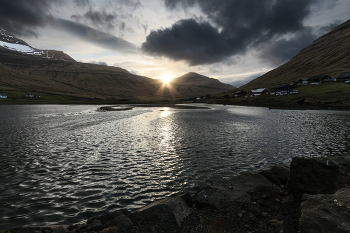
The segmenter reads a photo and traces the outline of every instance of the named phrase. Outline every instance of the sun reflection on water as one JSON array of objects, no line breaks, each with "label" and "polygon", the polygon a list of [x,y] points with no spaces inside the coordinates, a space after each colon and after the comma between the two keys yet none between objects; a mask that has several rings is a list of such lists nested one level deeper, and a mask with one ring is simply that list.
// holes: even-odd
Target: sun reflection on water
[{"label": "sun reflection on water", "polygon": [[160,117],[166,117],[171,114],[171,109],[167,107],[165,107],[160,110],[161,112],[161,113]]}]

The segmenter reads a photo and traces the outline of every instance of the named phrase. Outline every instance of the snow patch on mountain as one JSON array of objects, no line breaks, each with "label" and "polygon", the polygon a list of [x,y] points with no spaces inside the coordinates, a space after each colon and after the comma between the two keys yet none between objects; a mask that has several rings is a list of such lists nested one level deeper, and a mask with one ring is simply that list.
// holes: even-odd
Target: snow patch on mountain
[{"label": "snow patch on mountain", "polygon": [[32,48],[26,45],[19,44],[15,44],[2,41],[0,41],[0,46],[1,46],[7,49],[18,51],[24,53],[33,53],[35,50]]},{"label": "snow patch on mountain", "polygon": [[17,38],[9,33],[5,30],[0,28],[0,49],[2,46],[2,48],[22,53],[23,54],[35,55],[43,59],[63,60],[64,61],[73,61],[75,60],[71,58],[65,54],[61,51],[49,50],[42,50],[34,48],[30,46],[24,41],[20,39]]}]

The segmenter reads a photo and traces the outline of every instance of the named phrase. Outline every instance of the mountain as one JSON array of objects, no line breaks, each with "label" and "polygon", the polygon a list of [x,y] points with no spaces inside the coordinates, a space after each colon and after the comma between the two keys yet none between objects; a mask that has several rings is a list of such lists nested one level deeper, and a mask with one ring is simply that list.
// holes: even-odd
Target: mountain
[{"label": "mountain", "polygon": [[44,93],[54,95],[58,95],[76,97],[98,97],[108,99],[116,99],[129,98],[134,99],[171,98],[185,98],[199,96],[209,94],[214,94],[234,88],[233,86],[224,84],[217,80],[213,79],[194,73],[190,73],[176,79],[167,86],[161,80],[135,75],[122,68],[77,62],[66,54],[62,52],[51,50],[41,50],[33,48],[24,41],[17,38],[1,29],[0,44],[0,93],[7,94],[11,99],[11,92],[14,97],[19,97],[26,93],[29,94]]},{"label": "mountain", "polygon": [[318,75],[327,74],[336,77],[346,71],[350,71],[350,19],[348,21],[338,26],[328,33],[315,40],[311,45],[305,48],[289,61],[277,68],[253,80],[240,88],[243,89],[255,89],[264,87],[269,88],[279,84],[288,83],[295,80],[307,78]]},{"label": "mountain", "polygon": [[61,51],[49,50],[42,50],[36,49],[30,46],[24,41],[13,36],[3,29],[0,28],[0,49],[5,49],[19,52],[19,53],[23,54],[36,56],[38,58],[56,60],[71,61],[75,61],[71,57]]},{"label": "mountain", "polygon": [[183,93],[187,93],[188,96],[198,96],[207,94],[211,94],[211,95],[220,93],[225,91],[234,89],[235,87],[229,84],[225,84],[216,79],[207,77],[193,72],[188,73],[172,80],[171,81],[171,85],[179,92]]}]

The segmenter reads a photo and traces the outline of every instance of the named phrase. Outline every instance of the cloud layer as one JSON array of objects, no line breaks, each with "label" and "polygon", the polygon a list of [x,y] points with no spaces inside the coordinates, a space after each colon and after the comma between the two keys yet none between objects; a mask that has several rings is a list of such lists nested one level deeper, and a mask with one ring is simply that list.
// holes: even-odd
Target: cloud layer
[{"label": "cloud layer", "polygon": [[0,27],[10,32],[19,36],[37,36],[36,28],[45,26],[47,22],[51,21],[53,18],[49,12],[50,7],[51,9],[52,2],[48,0],[49,1],[35,0],[0,0]]},{"label": "cloud layer", "polygon": [[76,36],[83,40],[90,42],[94,44],[114,51],[129,52],[136,53],[138,50],[137,46],[129,42],[122,39],[123,38],[116,37],[110,34],[106,33],[100,31],[82,24],[78,23],[68,20],[60,19],[56,19],[56,23],[63,29],[67,31],[71,34]]},{"label": "cloud layer", "polygon": [[304,26],[303,21],[309,16],[311,4],[315,1],[307,0],[286,0],[282,1],[270,0],[249,1],[233,0],[164,0],[165,5],[168,9],[173,10],[186,9],[192,7],[199,7],[207,19],[200,18],[194,19],[195,18],[180,20],[169,28],[152,31],[147,37],[142,46],[142,50],[146,53],[154,56],[167,57],[176,61],[183,60],[191,65],[210,64],[223,61],[228,57],[245,54],[249,49],[254,49],[264,55],[265,62],[275,65],[280,64],[290,58],[303,48],[311,43],[317,37],[312,32],[310,28]]},{"label": "cloud layer", "polygon": [[[38,37],[37,29],[50,24],[54,21],[55,16],[52,15],[51,12],[60,15],[64,12],[72,12],[70,19],[96,28],[102,31],[107,32],[114,29],[118,29],[120,32],[127,30],[132,31],[125,21],[130,18],[132,18],[131,12],[141,6],[140,0],[117,0],[113,1],[105,0],[98,1],[98,5],[92,0],[36,0],[0,0],[0,28],[2,28],[17,36],[33,36]],[[75,9],[76,13],[72,13]]]}]

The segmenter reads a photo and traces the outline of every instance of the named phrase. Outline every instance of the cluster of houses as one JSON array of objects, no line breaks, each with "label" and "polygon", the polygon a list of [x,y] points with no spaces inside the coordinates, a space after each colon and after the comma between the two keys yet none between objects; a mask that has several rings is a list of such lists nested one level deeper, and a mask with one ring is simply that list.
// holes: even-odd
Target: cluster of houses
[{"label": "cluster of houses", "polygon": [[[25,94],[25,98],[40,98],[40,95],[27,94],[26,96]],[[5,94],[0,94],[0,99],[6,99],[9,97]]]},{"label": "cluster of houses", "polygon": [[[285,84],[279,85],[273,87],[268,90],[267,88],[263,88],[254,90],[250,90],[249,94],[247,91],[242,90],[235,92],[235,97],[249,96],[270,95],[284,95],[297,94],[298,92],[297,90],[293,90],[294,87],[298,85],[314,84],[318,84],[326,82],[341,82],[345,83],[350,84],[350,71],[349,71],[341,73],[337,78],[335,78],[327,74],[314,76],[311,77],[306,79],[300,79],[295,81],[291,81],[289,84]],[[225,98],[230,98],[228,97],[230,96],[226,95],[221,97]]]}]

